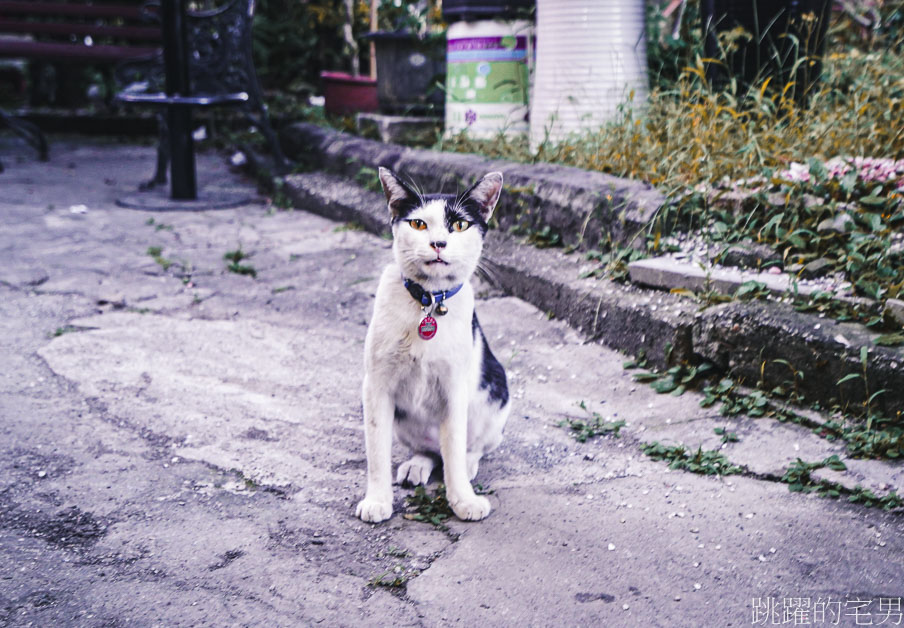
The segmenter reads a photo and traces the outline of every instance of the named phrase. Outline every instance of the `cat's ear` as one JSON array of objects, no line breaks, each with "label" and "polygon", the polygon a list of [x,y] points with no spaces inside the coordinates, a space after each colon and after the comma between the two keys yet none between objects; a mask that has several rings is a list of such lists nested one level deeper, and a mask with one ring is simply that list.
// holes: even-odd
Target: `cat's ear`
[{"label": "cat's ear", "polygon": [[392,217],[395,218],[402,214],[405,208],[417,202],[417,196],[397,175],[387,168],[379,167],[379,177]]},{"label": "cat's ear", "polygon": [[503,180],[503,175],[499,172],[491,172],[483,177],[466,192],[464,196],[465,201],[469,200],[476,204],[484,221],[488,221],[499,199],[502,190]]}]

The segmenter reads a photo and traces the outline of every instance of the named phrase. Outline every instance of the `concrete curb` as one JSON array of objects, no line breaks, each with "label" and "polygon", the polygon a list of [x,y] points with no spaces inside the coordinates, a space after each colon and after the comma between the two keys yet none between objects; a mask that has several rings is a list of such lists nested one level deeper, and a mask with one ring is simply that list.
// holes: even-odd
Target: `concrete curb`
[{"label": "concrete curb", "polygon": [[594,247],[604,233],[618,244],[625,245],[632,242],[665,203],[664,195],[645,183],[622,179],[602,173],[548,164],[530,165],[463,154],[411,148],[355,137],[316,125],[300,123],[284,128],[279,137],[286,153],[301,162],[329,172],[355,178],[362,175],[374,181],[377,166],[387,167],[409,178],[427,190],[449,192],[463,191],[482,175],[492,171],[502,172],[505,180],[505,192],[496,211],[500,227],[506,230],[517,227],[531,232],[547,227],[562,236],[564,245]]},{"label": "concrete curb", "polygon": [[[634,356],[642,350],[656,367],[697,356],[708,359],[750,384],[763,380],[768,387],[793,384],[801,395],[826,407],[834,403],[861,404],[866,397],[863,378],[836,385],[837,381],[851,373],[865,374],[869,394],[885,389],[874,404],[888,416],[904,411],[904,350],[873,345],[875,335],[861,326],[796,312],[788,305],[770,302],[733,302],[700,310],[698,303],[661,291],[650,291],[605,280],[579,278],[582,272],[593,267],[578,255],[564,255],[560,250],[535,248],[506,233],[515,225],[511,199],[500,219],[500,229],[491,231],[484,250],[491,278],[503,291],[526,301],[573,326],[587,338]],[[643,228],[640,217],[654,215],[653,201],[663,198],[646,187],[595,173],[575,174],[573,169],[544,164],[533,166],[377,143],[305,124],[285,128],[282,139],[288,155],[304,159],[326,171],[287,176],[284,190],[297,206],[336,220],[354,221],[375,234],[389,233],[383,194],[365,189],[348,179],[372,173],[361,169],[387,166],[410,177],[429,191],[458,180],[460,189],[487,171],[500,170],[512,187],[535,184],[531,191],[537,204],[528,206],[534,225],[551,225],[565,233],[582,233],[584,245],[607,236],[624,243]],[[608,194],[617,194],[626,208],[617,219],[597,202]],[[861,347],[866,347],[869,355],[865,372],[860,360]],[[525,198],[515,189],[516,202]]]}]

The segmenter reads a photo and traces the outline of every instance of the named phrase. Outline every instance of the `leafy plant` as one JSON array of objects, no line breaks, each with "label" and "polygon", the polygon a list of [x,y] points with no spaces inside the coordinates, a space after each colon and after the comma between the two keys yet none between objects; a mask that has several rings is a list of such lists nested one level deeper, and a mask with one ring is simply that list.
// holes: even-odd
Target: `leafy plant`
[{"label": "leafy plant", "polygon": [[270,203],[275,207],[279,209],[291,209],[293,205],[292,201],[286,191],[287,189],[285,180],[279,176],[272,179],[272,185]]},{"label": "leafy plant", "polygon": [[245,253],[241,248],[236,250],[227,252],[224,256],[224,260],[228,261],[227,268],[228,272],[254,277],[258,276],[255,268],[249,265],[244,265],[239,262],[250,257],[250,255]]},{"label": "leafy plant", "polygon": [[368,582],[368,587],[379,587],[391,589],[403,588],[411,578],[413,574],[402,571],[397,571],[394,569],[375,576]]},{"label": "leafy plant", "polygon": [[673,470],[683,470],[704,475],[717,475],[721,476],[739,474],[747,472],[745,467],[734,465],[720,452],[716,450],[703,451],[701,446],[695,451],[689,450],[683,445],[668,446],[657,442],[641,443],[641,450],[648,456],[655,460],[665,461],[669,463],[669,468]]},{"label": "leafy plant", "polygon": [[[748,416],[752,418],[769,417],[782,422],[795,423],[811,430],[821,438],[845,441],[849,455],[864,458],[904,458],[904,425],[899,417],[894,420],[871,412],[871,418],[865,424],[855,417],[845,413],[845,409],[837,407],[833,410],[837,416],[846,417],[844,423],[834,420],[819,422],[808,419],[794,411],[788,404],[788,399],[800,404],[806,402],[796,390],[790,390],[804,374],[783,360],[772,361],[787,367],[793,378],[791,386],[777,386],[769,390],[764,390],[762,381],[758,382],[759,389],[743,390],[738,382],[730,377],[723,377],[711,383],[710,377],[716,373],[711,368],[691,370],[686,366],[673,367],[668,373],[640,372],[633,375],[635,381],[649,384],[659,391],[676,393],[676,375],[686,379],[692,372],[696,376],[686,382],[686,389],[702,389],[701,407],[707,408],[719,403],[719,413],[725,417]],[[648,366],[646,358],[642,353],[638,358],[624,362],[623,368],[630,369]],[[735,442],[736,435],[724,428],[716,428],[716,434],[723,436],[723,442]]]},{"label": "leafy plant", "polygon": [[155,231],[167,230],[165,231],[173,231],[174,227],[172,225],[164,223],[157,223],[153,217],[152,217],[147,220],[145,224],[149,226],[154,226]]},{"label": "leafy plant", "polygon": [[[678,9],[667,14],[668,8],[658,2],[647,4],[646,32],[647,40],[647,58],[650,83],[660,89],[666,90],[674,88],[685,67],[693,64],[695,58],[704,56],[704,35],[701,26],[700,5],[697,0],[688,0],[680,5]],[[668,7],[675,8],[674,3]]]},{"label": "leafy plant", "polygon": [[817,482],[812,479],[811,473],[816,470],[827,467],[837,471],[844,471],[847,467],[835,454],[821,461],[808,463],[799,458],[788,468],[780,480],[788,484],[790,492],[810,492],[819,491],[835,498],[839,494],[832,494],[832,490],[837,493],[836,489],[827,482]]},{"label": "leafy plant", "polygon": [[804,299],[794,299],[794,309],[800,312],[805,312],[821,314],[842,322],[848,321],[859,322],[868,327],[880,330],[894,328],[894,323],[885,319],[881,305],[874,302],[841,300],[836,298],[833,293],[822,291],[816,291]]},{"label": "leafy plant", "polygon": [[755,281],[747,281],[739,286],[733,295],[735,299],[743,301],[748,301],[752,300],[763,299],[769,296],[772,292],[763,283]]},{"label": "leafy plant", "polygon": [[429,31],[440,31],[444,26],[442,19],[441,2],[437,0],[427,0],[420,2],[398,2],[394,0],[381,0],[378,8],[379,28],[388,31],[402,31],[425,35]]},{"label": "leafy plant", "polygon": [[868,489],[857,486],[848,497],[848,501],[852,503],[858,503],[868,507],[879,507],[885,510],[889,510],[898,509],[904,507],[904,500],[894,489],[885,495],[880,497]]},{"label": "leafy plant", "polygon": [[413,495],[405,496],[406,506],[409,511],[404,515],[404,519],[425,522],[443,531],[449,531],[444,522],[454,514],[447,500],[445,486],[439,483],[432,496],[424,486],[416,486]]},{"label": "leafy plant", "polygon": [[590,412],[587,408],[585,402],[581,401],[579,407],[589,414],[587,419],[581,419],[569,417],[558,423],[558,427],[568,428],[571,436],[579,442],[583,443],[595,437],[611,434],[618,439],[620,429],[625,426],[625,421],[621,420],[613,421],[608,421],[596,412]]},{"label": "leafy plant", "polygon": [[839,386],[845,382],[859,379],[862,380],[864,388],[864,409],[867,419],[866,428],[869,430],[874,419],[873,402],[888,390],[883,389],[870,393],[867,368],[868,368],[868,347],[862,346],[860,350],[861,373],[851,373],[839,379],[836,385]]},{"label": "leafy plant", "polygon": [[601,249],[589,251],[585,254],[586,260],[597,262],[599,266],[582,273],[580,277],[606,277],[614,281],[625,282],[629,279],[628,265],[632,262],[649,257],[649,253],[645,250],[627,246],[620,246],[609,244],[601,244]]},{"label": "leafy plant", "polygon": [[769,401],[765,393],[761,391],[754,391],[748,394],[739,394],[737,384],[732,378],[722,378],[718,383],[704,387],[703,392],[704,396],[700,403],[701,407],[709,407],[721,401],[720,414],[726,417],[745,415],[755,418],[766,416],[770,409]]},{"label": "leafy plant", "polygon": [[674,396],[680,396],[687,390],[695,387],[702,381],[713,374],[714,366],[708,362],[703,362],[697,365],[682,364],[671,367],[663,373],[652,372],[652,371],[636,373],[632,376],[635,381],[649,384],[659,394],[670,393]]},{"label": "leafy plant", "polygon": [[64,325],[66,326],[56,328],[56,330],[51,334],[49,334],[50,337],[55,338],[66,334],[76,332],[83,331],[85,329],[77,326],[69,325]]},{"label": "leafy plant", "polygon": [[900,459],[904,457],[904,428],[882,419],[874,419],[872,429],[866,429],[862,427],[847,427],[833,426],[836,436],[845,441],[849,454],[855,457]]},{"label": "leafy plant", "polygon": [[[253,48],[255,68],[265,88],[275,88],[296,93],[310,93],[316,91],[320,83],[320,72],[324,70],[348,71],[350,67],[349,53],[344,44],[342,29],[345,19],[343,4],[334,0],[258,0],[253,29],[254,44]],[[369,9],[367,1],[357,0],[355,4],[353,32],[366,33],[369,25]]]},{"label": "leafy plant", "polygon": [[539,248],[553,248],[563,246],[561,235],[547,224],[540,228],[533,228],[521,226],[517,226],[511,229],[511,232],[516,235],[526,235],[525,242]]},{"label": "leafy plant", "polygon": [[649,362],[644,349],[640,349],[636,357],[632,359],[625,361],[622,365],[624,369],[647,368],[649,364]]},{"label": "leafy plant", "polygon": [[163,270],[166,271],[173,265],[173,261],[162,256],[162,248],[158,246],[152,246],[147,248],[147,254],[152,257],[157,264],[160,265]]},{"label": "leafy plant", "polygon": [[739,442],[740,439],[736,433],[732,431],[728,431],[727,427],[719,427],[714,429],[714,434],[721,436],[722,443]]},{"label": "leafy plant", "polygon": [[850,489],[839,483],[828,480],[814,480],[810,474],[817,469],[828,468],[837,471],[846,471],[846,465],[835,454],[821,461],[809,463],[798,458],[786,471],[780,480],[788,484],[790,492],[816,493],[822,497],[837,498],[847,496],[849,502],[861,504],[867,507],[879,507],[885,510],[891,510],[904,507],[904,500],[893,490],[883,496],[878,496],[872,491],[858,485],[854,489]]}]

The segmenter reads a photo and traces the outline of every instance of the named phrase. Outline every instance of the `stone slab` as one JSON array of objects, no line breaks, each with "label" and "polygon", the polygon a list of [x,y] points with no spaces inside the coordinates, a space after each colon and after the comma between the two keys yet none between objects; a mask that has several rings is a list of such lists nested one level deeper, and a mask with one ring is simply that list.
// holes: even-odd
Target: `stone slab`
[{"label": "stone slab", "polygon": [[356,123],[358,131],[362,136],[373,139],[377,139],[385,143],[392,143],[413,146],[429,146],[435,143],[442,129],[443,122],[441,118],[417,116],[403,116],[372,113],[359,113],[356,118]]},{"label": "stone slab", "polygon": [[732,295],[744,282],[755,281],[763,284],[774,294],[796,293],[805,297],[819,289],[809,286],[796,286],[788,274],[774,274],[767,272],[745,271],[737,268],[725,267],[711,267],[705,268],[700,265],[680,261],[670,257],[654,257],[629,263],[628,267],[631,281],[637,284],[665,290],[682,289],[698,292],[714,290],[721,294]]},{"label": "stone slab", "polygon": [[890,298],[886,300],[885,307],[886,313],[900,325],[904,328],[904,300]]}]

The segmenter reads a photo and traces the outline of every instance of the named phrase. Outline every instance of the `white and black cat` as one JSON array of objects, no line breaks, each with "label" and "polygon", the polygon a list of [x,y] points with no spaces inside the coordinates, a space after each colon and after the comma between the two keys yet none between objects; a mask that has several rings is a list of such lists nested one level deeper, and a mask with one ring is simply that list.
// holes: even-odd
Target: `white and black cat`
[{"label": "white and black cat", "polygon": [[377,290],[374,312],[366,337],[363,401],[367,465],[366,497],[358,504],[356,512],[363,521],[380,522],[392,515],[391,447],[393,434],[413,451],[413,457],[398,467],[396,483],[426,484],[438,458],[442,459],[447,498],[456,516],[467,521],[486,518],[492,508],[487,498],[475,494],[470,482],[477,474],[480,457],[499,446],[510,406],[505,370],[491,352],[474,311],[474,293],[469,281],[477,266],[489,220],[502,190],[502,174],[490,172],[462,195],[418,194],[389,170],[381,167],[378,173],[389,205],[395,261],[384,270]]}]

